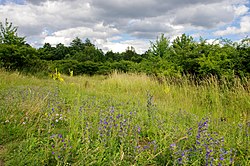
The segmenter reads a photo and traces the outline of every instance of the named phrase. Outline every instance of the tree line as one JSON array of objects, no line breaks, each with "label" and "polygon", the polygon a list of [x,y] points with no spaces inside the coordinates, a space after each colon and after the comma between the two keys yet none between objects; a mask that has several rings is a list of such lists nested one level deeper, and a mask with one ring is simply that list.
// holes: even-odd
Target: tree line
[{"label": "tree line", "polygon": [[41,48],[34,48],[27,43],[24,37],[20,37],[16,34],[18,28],[14,26],[6,19],[5,23],[0,23],[0,67],[10,71],[17,70],[22,72],[35,74],[39,72],[47,73],[52,72],[57,68],[61,73],[70,74],[70,71],[74,71],[74,75],[79,75],[86,74],[91,75],[100,74],[105,75],[114,71],[140,73],[145,73],[149,75],[162,76],[169,76],[178,77],[184,75],[191,75],[197,78],[202,78],[213,75],[219,78],[225,77],[229,78],[237,76],[240,77],[246,77],[250,76],[250,38],[243,38],[240,42],[236,42],[226,39],[218,39],[218,42],[210,43],[205,39],[201,38],[198,42],[191,36],[184,34],[175,38],[172,42],[163,34],[156,39],[156,41],[152,42],[149,49],[144,54],[138,54],[132,46],[127,48],[127,50],[121,53],[110,51],[105,53],[99,49],[88,39],[84,41],[78,37],[74,38],[68,47],[61,43],[54,46],[46,42]]}]

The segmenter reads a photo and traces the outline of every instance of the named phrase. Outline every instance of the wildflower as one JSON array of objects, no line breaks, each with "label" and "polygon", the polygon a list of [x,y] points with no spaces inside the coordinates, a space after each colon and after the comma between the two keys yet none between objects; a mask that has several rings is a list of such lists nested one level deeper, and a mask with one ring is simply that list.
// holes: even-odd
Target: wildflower
[{"label": "wildflower", "polygon": [[170,87],[168,86],[166,86],[164,90],[165,94],[168,94],[170,91]]},{"label": "wildflower", "polygon": [[53,156],[55,153],[56,152],[52,152]]},{"label": "wildflower", "polygon": [[182,158],[178,158],[178,163],[181,164],[182,164]]},{"label": "wildflower", "polygon": [[112,115],[114,112],[114,107],[112,105],[111,109],[110,113],[111,112]]},{"label": "wildflower", "polygon": [[172,150],[176,148],[176,144],[174,143],[173,142],[170,146],[170,147]]},{"label": "wildflower", "polygon": [[73,77],[73,71],[70,71],[70,77]]},{"label": "wildflower", "polygon": [[138,126],[137,132],[140,133],[141,132],[141,128],[139,127]]},{"label": "wildflower", "polygon": [[123,115],[119,114],[115,117],[118,119]]}]

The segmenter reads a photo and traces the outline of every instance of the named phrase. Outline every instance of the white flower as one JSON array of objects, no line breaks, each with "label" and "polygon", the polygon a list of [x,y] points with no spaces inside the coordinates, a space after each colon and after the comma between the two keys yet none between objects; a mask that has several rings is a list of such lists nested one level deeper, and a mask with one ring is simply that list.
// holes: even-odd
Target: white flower
[{"label": "white flower", "polygon": [[58,122],[58,119],[56,119],[56,122]]}]

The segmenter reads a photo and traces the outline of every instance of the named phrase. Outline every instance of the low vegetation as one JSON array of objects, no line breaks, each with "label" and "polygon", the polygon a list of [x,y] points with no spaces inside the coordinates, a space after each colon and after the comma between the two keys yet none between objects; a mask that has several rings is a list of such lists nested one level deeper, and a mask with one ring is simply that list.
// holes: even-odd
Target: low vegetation
[{"label": "low vegetation", "polygon": [[30,76],[25,76],[16,72],[11,73],[0,71],[0,163],[4,162],[5,166],[20,165],[135,165],[250,165],[249,143],[250,139],[250,106],[249,83],[243,85],[241,79],[233,78],[233,86],[229,86],[228,82],[211,77],[197,83],[186,77],[159,80],[155,77],[149,77],[143,74],[126,74],[116,73],[106,76],[77,76],[73,77],[60,75],[60,79],[40,79]]}]

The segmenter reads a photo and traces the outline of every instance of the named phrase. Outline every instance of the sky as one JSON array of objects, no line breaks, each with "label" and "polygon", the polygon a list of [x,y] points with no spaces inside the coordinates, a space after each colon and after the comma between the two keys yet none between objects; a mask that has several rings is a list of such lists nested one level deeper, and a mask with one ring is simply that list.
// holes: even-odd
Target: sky
[{"label": "sky", "polygon": [[49,43],[53,45],[60,43],[67,45],[76,37],[80,37],[83,41],[88,38],[99,48],[104,51],[112,50],[115,52],[120,52],[125,51],[128,46],[133,46],[138,53],[142,53],[149,49],[150,45],[150,41],[154,42],[162,33],[171,40],[184,33],[198,39],[200,36],[206,39],[210,42],[221,37],[237,41],[250,35],[250,0],[0,0],[0,21],[4,23],[6,18],[16,26],[18,26],[18,36],[26,36],[26,41],[31,45],[35,47],[42,47],[44,43]]}]

